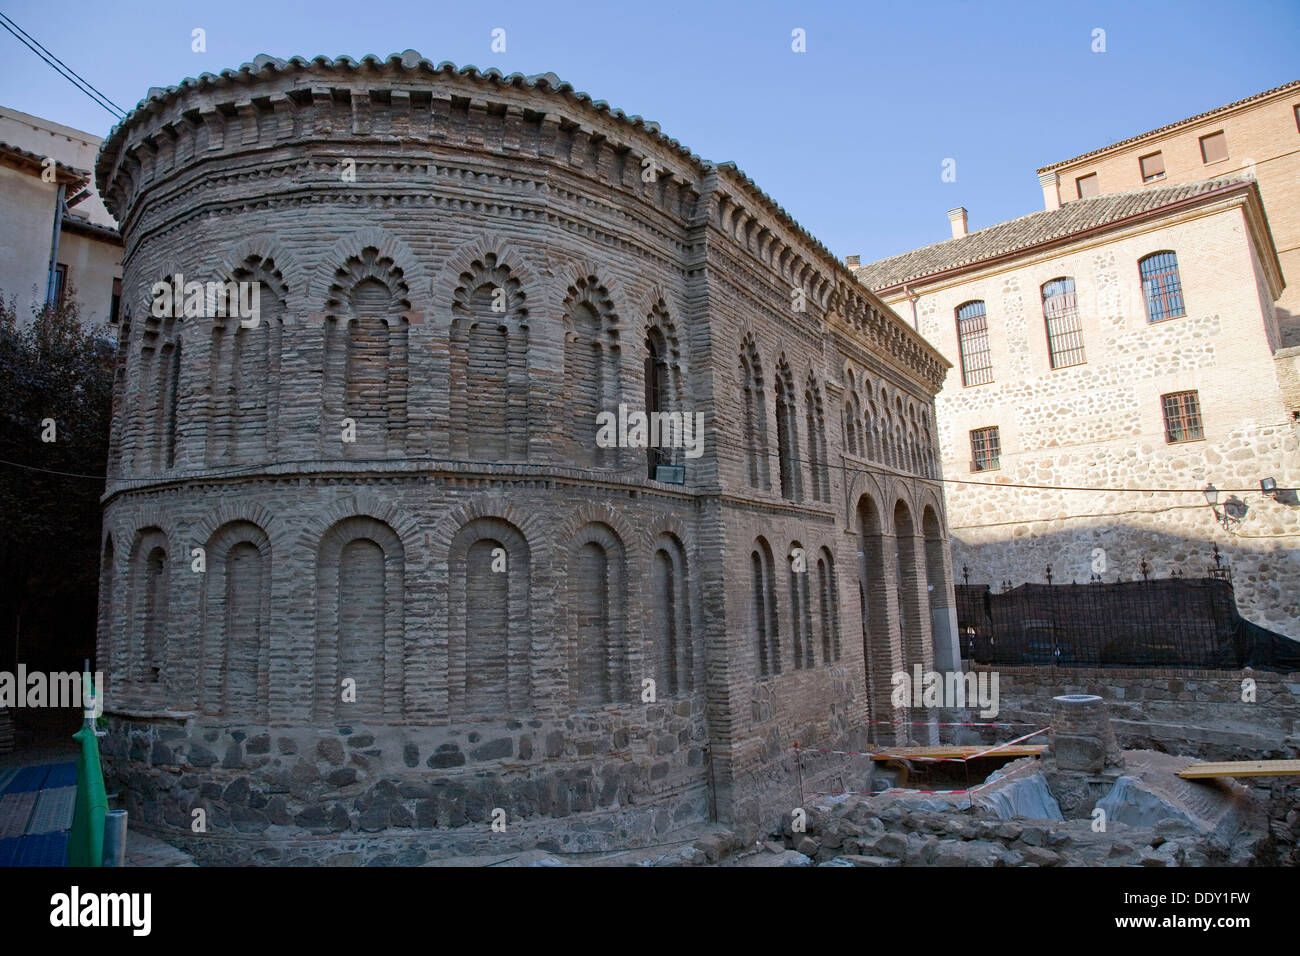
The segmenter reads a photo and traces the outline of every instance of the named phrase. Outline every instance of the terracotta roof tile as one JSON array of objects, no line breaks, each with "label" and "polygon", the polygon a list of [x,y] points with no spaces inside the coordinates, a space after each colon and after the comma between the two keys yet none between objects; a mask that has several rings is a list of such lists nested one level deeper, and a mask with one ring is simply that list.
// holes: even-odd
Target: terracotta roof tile
[{"label": "terracotta roof tile", "polygon": [[858,280],[874,291],[962,266],[972,265],[1000,255],[1025,249],[1154,210],[1181,200],[1212,192],[1247,180],[1239,174],[1154,189],[1150,188],[1071,201],[1054,210],[1041,211],[981,229],[962,237],[951,239],[865,265],[854,271]]}]

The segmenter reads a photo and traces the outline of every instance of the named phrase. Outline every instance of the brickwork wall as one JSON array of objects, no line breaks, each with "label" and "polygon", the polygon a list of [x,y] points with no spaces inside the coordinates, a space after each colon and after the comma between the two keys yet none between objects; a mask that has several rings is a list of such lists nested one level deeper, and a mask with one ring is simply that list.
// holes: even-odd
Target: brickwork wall
[{"label": "brickwork wall", "polygon": [[[101,652],[114,719],[108,760],[146,826],[181,828],[195,806],[219,807],[223,838],[205,853],[228,862],[240,856],[231,826],[253,847],[298,831],[349,834],[431,827],[459,848],[476,846],[492,807],[540,840],[568,813],[586,813],[584,846],[653,840],[690,821],[753,821],[789,804],[789,740],[842,741],[861,734],[871,706],[858,597],[859,502],[870,493],[894,535],[893,515],[911,515],[910,588],[951,608],[951,569],[922,560],[922,516],[942,536],[946,518],[937,486],[908,468],[901,449],[890,468],[844,470],[840,429],[808,430],[800,397],[838,409],[846,362],[887,382],[896,415],[930,413],[945,363],[734,168],[708,165],[642,122],[611,113],[545,78],[531,84],[436,68],[410,53],[385,65],[255,63],[258,107],[241,84],[166,93],[106,145],[98,176],[126,228],[125,328],[106,512]],[[670,401],[705,418],[704,457],[686,460],[685,486],[648,480],[646,451],[595,446],[595,413],[644,408],[646,339],[661,341]],[[179,272],[192,279],[256,278],[269,314],[258,336],[204,319],[149,316],[151,286]],[[785,370],[787,470],[805,493],[782,498],[774,430],[755,449],[774,481],[756,489],[747,468],[740,362],[745,340],[764,377],[753,407],[776,423],[775,369]],[[763,677],[757,664],[750,555],[760,535],[771,541],[782,669]],[[890,603],[871,639],[885,668],[895,646],[932,640],[920,614],[904,623]],[[809,597],[822,585],[789,572],[793,547],[835,568],[823,587],[833,613]],[[157,669],[126,668],[139,633],[158,636]],[[881,602],[897,594],[886,544],[875,567]],[[808,638],[794,667],[791,578]],[[143,578],[147,553],[162,556],[153,578]],[[657,701],[643,701],[643,678],[656,679]],[[192,570],[194,548],[206,548],[206,570]]]}]

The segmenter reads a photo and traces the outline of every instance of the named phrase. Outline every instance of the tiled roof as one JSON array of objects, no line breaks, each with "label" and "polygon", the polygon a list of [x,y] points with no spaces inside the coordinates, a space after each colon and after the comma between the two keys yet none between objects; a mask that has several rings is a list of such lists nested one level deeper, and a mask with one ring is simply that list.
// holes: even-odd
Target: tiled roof
[{"label": "tiled roof", "polygon": [[113,161],[130,128],[152,112],[192,90],[208,90],[221,87],[241,87],[267,73],[302,73],[317,69],[347,73],[372,73],[382,71],[429,75],[456,75],[505,87],[534,89],[581,104],[632,128],[642,130],[702,173],[724,171],[736,177],[744,190],[815,249],[829,265],[842,268],[841,261],[732,161],[709,161],[692,152],[675,139],[663,133],[659,123],[628,113],[577,89],[553,73],[526,75],[518,72],[507,75],[494,68],[481,69],[469,64],[460,68],[446,60],[437,64],[411,49],[382,59],[370,53],[360,58],[317,56],[309,60],[299,55],[284,59],[261,54],[236,69],[223,69],[219,74],[205,73],[165,88],[154,87],[110,132],[101,145],[96,164],[96,181],[100,194],[104,196]]},{"label": "tiled roof", "polygon": [[[37,170],[42,169],[47,157],[11,144],[0,142],[0,153],[13,163]],[[56,160],[55,167],[58,172],[62,174],[61,181],[68,182],[73,180],[88,181],[90,177],[90,172],[73,167]]]},{"label": "tiled roof", "polygon": [[1026,249],[1155,210],[1186,199],[1208,194],[1250,181],[1238,175],[1187,183],[1168,187],[1111,194],[1068,202],[1057,209],[1037,212],[975,231],[963,237],[951,239],[865,265],[855,270],[858,280],[874,291],[962,266],[973,265],[988,259]]},{"label": "tiled roof", "polygon": [[1036,171],[1042,173],[1068,166],[1084,159],[1116,149],[1121,149],[1145,138],[1158,136],[1180,127],[1198,122],[1215,115],[1229,111],[1289,89],[1300,87],[1300,79],[1274,88],[1146,132],[1041,168]]}]

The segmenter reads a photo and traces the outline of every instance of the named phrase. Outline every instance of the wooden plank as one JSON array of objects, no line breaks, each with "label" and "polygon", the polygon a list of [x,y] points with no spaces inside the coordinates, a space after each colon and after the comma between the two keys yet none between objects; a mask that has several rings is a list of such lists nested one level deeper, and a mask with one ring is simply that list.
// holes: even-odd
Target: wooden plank
[{"label": "wooden plank", "polygon": [[1244,761],[1233,762],[1199,763],[1190,765],[1178,773],[1181,778],[1194,779],[1253,776],[1273,776],[1300,775],[1300,759]]},{"label": "wooden plank", "polygon": [[[903,759],[916,759],[967,758],[986,753],[993,748],[986,746],[921,746],[892,748],[886,752],[871,755],[873,760],[880,761]],[[993,757],[1009,757],[1040,756],[1046,749],[1046,745],[1031,745],[1021,744],[994,749],[986,756]]]}]

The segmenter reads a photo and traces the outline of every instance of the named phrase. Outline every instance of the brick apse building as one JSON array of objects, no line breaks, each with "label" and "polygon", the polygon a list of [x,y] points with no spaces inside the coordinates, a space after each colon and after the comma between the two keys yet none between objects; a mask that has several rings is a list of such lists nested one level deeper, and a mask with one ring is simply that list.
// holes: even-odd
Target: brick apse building
[{"label": "brick apse building", "polygon": [[[108,674],[109,762],[136,821],[214,860],[422,860],[428,852],[543,844],[571,850],[655,842],[677,826],[712,819],[743,825],[771,822],[798,804],[793,742],[863,744],[868,721],[906,718],[889,707],[892,671],[953,658],[953,600],[932,406],[948,363],[733,166],[705,163],[648,123],[595,102],[557,80],[437,66],[411,52],[385,60],[269,59],[153,92],[107,139],[96,168],[101,193],[123,226],[125,292],[104,526],[99,665]],[[595,416],[619,408],[703,413],[704,454],[597,446]],[[178,274],[195,281],[260,283],[260,319],[154,316],[152,286]],[[664,460],[685,468],[682,484],[651,478]],[[207,811],[207,833],[192,833],[193,810]],[[506,833],[489,829],[493,808],[505,810]]]}]

